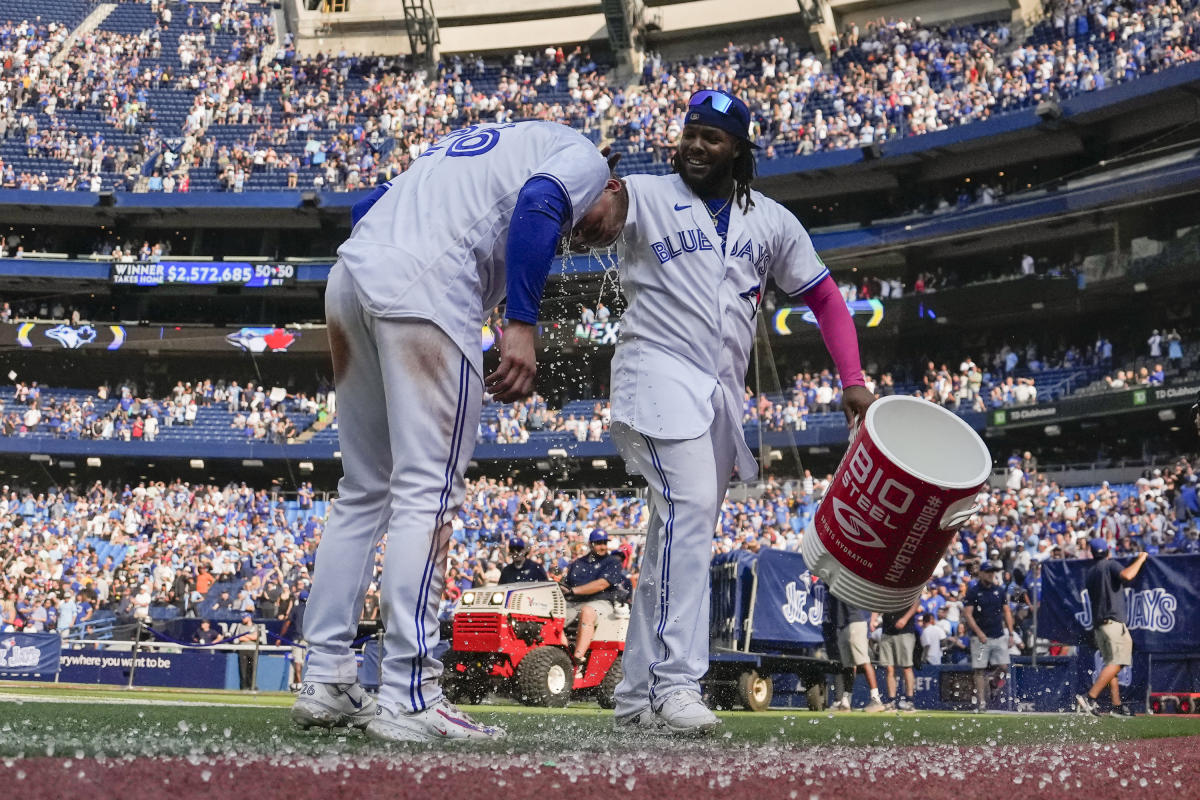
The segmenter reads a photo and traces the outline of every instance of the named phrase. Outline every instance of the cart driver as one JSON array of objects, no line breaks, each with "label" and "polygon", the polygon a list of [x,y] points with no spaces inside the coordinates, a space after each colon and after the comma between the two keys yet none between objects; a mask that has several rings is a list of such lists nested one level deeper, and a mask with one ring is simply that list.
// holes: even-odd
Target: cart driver
[{"label": "cart driver", "polygon": [[571,563],[560,585],[568,602],[565,621],[568,625],[577,618],[579,622],[573,659],[576,665],[576,677],[582,677],[587,651],[593,639],[599,614],[610,610],[613,602],[621,602],[628,592],[628,580],[621,569],[622,559],[609,551],[607,533],[598,527],[589,534],[589,552]]}]

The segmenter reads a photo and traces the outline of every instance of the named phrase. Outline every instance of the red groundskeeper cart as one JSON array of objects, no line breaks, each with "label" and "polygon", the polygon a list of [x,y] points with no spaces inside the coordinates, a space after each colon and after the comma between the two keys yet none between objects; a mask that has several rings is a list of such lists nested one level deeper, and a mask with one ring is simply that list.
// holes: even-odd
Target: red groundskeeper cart
[{"label": "red groundskeeper cart", "polygon": [[566,626],[567,604],[557,582],[507,584],[465,591],[453,613],[451,648],[441,657],[444,664],[443,689],[452,702],[476,704],[491,692],[505,693],[528,705],[565,706],[570,700],[591,696],[604,708],[613,708],[615,689],[622,676],[621,661],[629,618],[628,606],[615,602],[599,616],[594,637],[578,675],[570,654],[574,652],[574,626]]}]

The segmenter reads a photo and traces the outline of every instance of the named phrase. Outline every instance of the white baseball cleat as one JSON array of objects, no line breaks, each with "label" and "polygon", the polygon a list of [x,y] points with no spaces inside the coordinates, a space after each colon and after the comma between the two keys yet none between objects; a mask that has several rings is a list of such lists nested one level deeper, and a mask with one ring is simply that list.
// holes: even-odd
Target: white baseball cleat
[{"label": "white baseball cleat", "polygon": [[721,721],[703,702],[698,692],[691,690],[681,690],[670,694],[661,701],[655,710],[656,716],[671,733],[702,735],[712,733],[721,725]]},{"label": "white baseball cleat", "polygon": [[841,699],[831,706],[831,710],[835,711],[848,712],[852,710],[851,700],[849,694],[844,694]]},{"label": "white baseball cleat", "polygon": [[473,720],[443,697],[436,703],[419,712],[395,711],[379,706],[375,718],[366,726],[366,734],[375,739],[397,742],[413,742],[459,740],[491,740],[503,738],[507,735],[503,728],[483,725]]},{"label": "white baseball cleat", "polygon": [[613,724],[614,731],[654,735],[666,735],[670,733],[664,721],[650,707],[647,706],[633,713],[614,716]]},{"label": "white baseball cleat", "polygon": [[298,695],[291,709],[291,718],[296,725],[304,729],[315,727],[329,728],[338,727],[365,728],[376,715],[376,702],[356,683],[323,683],[306,681],[301,684]]}]

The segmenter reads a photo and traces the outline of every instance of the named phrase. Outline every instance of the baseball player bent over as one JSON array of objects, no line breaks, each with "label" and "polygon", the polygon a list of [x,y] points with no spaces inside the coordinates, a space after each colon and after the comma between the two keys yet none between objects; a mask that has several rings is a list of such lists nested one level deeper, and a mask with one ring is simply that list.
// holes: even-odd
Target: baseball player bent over
[{"label": "baseball player bent over", "polygon": [[[316,570],[304,624],[310,650],[300,693],[291,713],[299,726],[362,726],[371,737],[389,740],[487,739],[503,735],[502,729],[479,725],[444,699],[438,682],[443,665],[431,654],[439,639],[437,612],[451,532],[450,520],[466,496],[463,475],[479,419],[483,386],[503,402],[529,394],[536,371],[535,334],[542,291],[560,236],[583,221],[600,241],[616,237],[620,222],[607,222],[619,182],[610,180],[610,165],[587,139],[563,125],[545,122],[469,126],[436,142],[403,174],[354,207],[354,226],[327,281],[326,310],[339,404],[339,438],[344,471],[337,501],[316,555]],[[381,616],[386,631],[378,706],[359,687],[352,643],[382,534],[389,536],[381,580]],[[482,381],[481,328],[485,313],[507,295],[507,322],[498,369]]]},{"label": "baseball player bent over", "polygon": [[[628,301],[612,366],[612,434],[630,472],[642,474],[649,485],[651,502],[649,530],[623,658],[624,678],[617,688],[616,723],[681,733],[713,731],[720,722],[702,702],[698,685],[708,666],[709,563],[718,510],[735,467],[741,480],[753,479],[758,467],[744,440],[741,417],[744,382],[762,291],[769,278],[788,296],[801,297],[815,313],[826,344],[841,374],[847,419],[863,414],[875,397],[864,387],[855,331],[843,299],[800,222],[785,209],[750,187],[754,174],[753,144],[747,138],[750,116],[744,103],[723,91],[699,91],[691,97],[671,176],[629,176],[621,186],[619,207],[626,206],[625,226],[618,247],[621,284]],[[580,225],[579,232],[595,239],[601,233]]]}]

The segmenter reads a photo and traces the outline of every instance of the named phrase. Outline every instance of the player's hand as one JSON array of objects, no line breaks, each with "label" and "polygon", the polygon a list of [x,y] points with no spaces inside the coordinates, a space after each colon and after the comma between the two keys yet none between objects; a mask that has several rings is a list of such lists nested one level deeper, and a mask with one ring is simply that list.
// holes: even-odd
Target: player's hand
[{"label": "player's hand", "polygon": [[865,417],[866,410],[877,399],[865,386],[850,386],[843,389],[842,405],[848,426],[853,430],[857,420],[860,425]]},{"label": "player's hand", "polygon": [[514,402],[531,394],[536,376],[536,326],[521,321],[509,320],[501,341],[501,360],[498,368],[485,378],[485,388],[500,402]]}]

